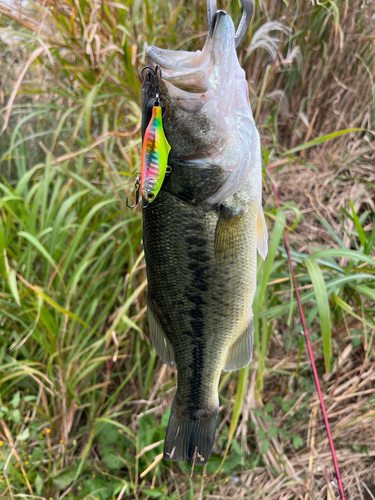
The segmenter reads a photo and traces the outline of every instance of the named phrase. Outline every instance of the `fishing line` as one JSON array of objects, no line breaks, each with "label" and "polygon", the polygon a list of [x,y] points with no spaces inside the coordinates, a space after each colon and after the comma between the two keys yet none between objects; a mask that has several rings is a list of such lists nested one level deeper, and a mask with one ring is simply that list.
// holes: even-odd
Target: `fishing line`
[{"label": "fishing line", "polygon": [[[319,380],[310,339],[301,300],[294,268],[290,251],[287,235],[284,228],[283,234],[285,245],[292,277],[303,329],[302,332],[305,338],[316,387],[318,394],[329,443],[335,470],[338,489],[340,494],[341,500],[346,500],[343,487],[336,453],[331,431],[327,413]],[[270,178],[278,209],[280,209],[279,197],[276,184],[273,181],[273,172],[272,165],[269,163]],[[263,136],[263,138],[267,150],[266,139]]]}]

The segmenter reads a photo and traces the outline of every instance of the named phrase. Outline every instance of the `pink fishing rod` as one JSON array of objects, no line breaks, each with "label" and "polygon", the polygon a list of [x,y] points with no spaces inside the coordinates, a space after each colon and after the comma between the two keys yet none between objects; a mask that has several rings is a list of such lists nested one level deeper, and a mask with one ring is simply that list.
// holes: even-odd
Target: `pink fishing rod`
[{"label": "pink fishing rod", "polygon": [[[304,336],[305,336],[310,360],[312,367],[319,398],[324,420],[329,442],[336,475],[337,483],[341,499],[341,500],[345,500],[345,496],[335,449],[329,422],[321,389],[313,353],[312,347],[309,336],[299,291],[289,246],[286,233],[283,230],[283,235],[289,263],[291,271],[297,300],[303,326]],[[269,164],[269,168],[271,175],[271,181],[278,209],[280,209],[279,199],[276,185],[272,182],[273,174],[272,166]]]}]

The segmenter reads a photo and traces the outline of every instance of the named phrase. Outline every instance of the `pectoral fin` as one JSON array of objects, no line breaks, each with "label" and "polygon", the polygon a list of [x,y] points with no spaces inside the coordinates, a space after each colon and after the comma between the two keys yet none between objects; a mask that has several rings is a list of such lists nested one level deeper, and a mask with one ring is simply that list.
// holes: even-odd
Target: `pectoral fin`
[{"label": "pectoral fin", "polygon": [[147,310],[150,332],[152,343],[157,353],[163,362],[171,367],[173,367],[175,363],[173,346],[165,334],[156,315],[154,313],[151,305],[149,300]]},{"label": "pectoral fin", "polygon": [[267,242],[268,236],[267,228],[265,219],[262,206],[260,206],[257,222],[257,249],[264,261],[268,252],[268,246]]},{"label": "pectoral fin", "polygon": [[234,263],[243,248],[244,242],[244,223],[242,211],[238,210],[237,212],[223,205],[221,207],[221,213],[216,227],[215,238],[215,259],[218,264],[224,265]]},{"label": "pectoral fin", "polygon": [[252,359],[253,349],[253,339],[254,333],[253,318],[248,326],[241,335],[234,343],[230,348],[227,357],[226,362],[223,369],[225,371],[232,371],[240,369],[248,365]]}]

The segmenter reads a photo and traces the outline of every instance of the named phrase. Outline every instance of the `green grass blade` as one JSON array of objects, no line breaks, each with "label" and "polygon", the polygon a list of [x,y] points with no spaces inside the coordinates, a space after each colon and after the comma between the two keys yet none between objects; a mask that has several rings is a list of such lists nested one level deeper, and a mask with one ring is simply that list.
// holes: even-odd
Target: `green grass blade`
[{"label": "green grass blade", "polygon": [[56,263],[48,252],[35,236],[25,231],[21,231],[17,235],[24,238],[32,244],[39,252],[52,266],[56,271],[60,278],[64,286],[64,284],[63,279],[61,271]]},{"label": "green grass blade", "polygon": [[364,253],[368,254],[372,251],[375,245],[375,217],[374,215],[372,219],[373,227],[372,231],[368,239],[366,252]]},{"label": "green grass blade", "polygon": [[364,250],[366,253],[367,247],[366,235],[365,233],[362,226],[360,221],[355,211],[354,205],[353,204],[351,200],[349,200],[350,205],[352,210],[353,219],[355,226],[357,230],[359,239]]},{"label": "green grass blade", "polygon": [[319,222],[327,229],[332,236],[338,243],[343,249],[346,249],[345,245],[340,237],[334,229],[322,218],[317,214],[315,212],[314,215]]},{"label": "green grass blade", "polygon": [[316,261],[313,258],[309,258],[305,261],[313,286],[318,309],[321,327],[321,332],[323,343],[323,350],[325,363],[325,367],[327,374],[330,370],[331,348],[331,325],[329,304],[328,297],[323,275]]},{"label": "green grass blade", "polygon": [[375,323],[372,323],[366,320],[354,312],[350,306],[346,302],[336,295],[334,293],[333,298],[334,302],[341,308],[349,314],[370,328],[375,330]]},{"label": "green grass blade", "polygon": [[[258,355],[258,361],[259,365],[256,382],[256,397],[259,398],[263,383],[265,363],[268,341],[268,335],[263,331],[268,328],[262,324],[262,335],[260,339],[259,314],[262,309],[264,299],[266,295],[267,285],[279,246],[285,224],[285,216],[281,211],[277,211],[276,216],[278,222],[275,222],[274,228],[269,246],[268,253],[265,261],[261,270],[253,305],[254,323],[254,337],[255,345]],[[261,281],[259,285],[259,280]]]},{"label": "green grass blade", "polygon": [[358,291],[364,295],[368,297],[375,302],[375,290],[365,285],[354,285],[351,287]]},{"label": "green grass blade", "polygon": [[283,153],[284,156],[291,155],[295,153],[312,147],[326,142],[333,139],[341,136],[347,134],[354,132],[362,132],[366,130],[359,128],[352,128],[350,129],[340,130],[336,132],[319,137],[313,140],[307,142],[288,150]]},{"label": "green grass blade", "polygon": [[327,249],[316,252],[311,256],[315,259],[331,257],[346,257],[353,260],[358,260],[375,266],[375,260],[369,256],[365,255],[358,251],[353,250],[349,250],[334,248],[336,249]]},{"label": "green grass blade", "polygon": [[89,223],[96,213],[107,205],[112,203],[116,200],[113,198],[106,200],[96,203],[79,226],[78,230],[73,239],[70,245],[70,247],[62,267],[63,271],[65,272],[68,270],[72,260],[73,259],[78,246],[83,235]]},{"label": "green grass blade", "polygon": [[285,216],[281,211],[277,211],[277,216],[280,221],[275,223],[273,232],[264,266],[262,274],[261,284],[259,288],[259,292],[254,299],[254,311],[259,311],[261,308],[265,297],[267,286],[271,271],[282,235],[283,230],[285,223]]},{"label": "green grass blade", "polygon": [[235,401],[231,418],[229,429],[228,439],[224,455],[219,467],[215,474],[219,474],[221,470],[225,463],[230,447],[232,443],[235,431],[241,414],[243,403],[245,396],[249,372],[250,368],[250,364],[244,368],[240,370],[239,374]]},{"label": "green grass blade", "polygon": [[5,230],[4,226],[3,219],[4,218],[0,217],[0,275],[4,276],[6,273],[6,259],[5,255],[7,243],[6,242]]},{"label": "green grass blade", "polygon": [[9,270],[8,275],[8,281],[10,290],[17,304],[20,305],[20,298],[18,290],[16,278],[16,274],[14,270]]}]

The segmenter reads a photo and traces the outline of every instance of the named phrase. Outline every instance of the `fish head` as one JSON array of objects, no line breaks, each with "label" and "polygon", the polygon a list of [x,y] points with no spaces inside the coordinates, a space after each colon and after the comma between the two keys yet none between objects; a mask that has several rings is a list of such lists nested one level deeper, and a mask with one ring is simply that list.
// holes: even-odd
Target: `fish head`
[{"label": "fish head", "polygon": [[[177,171],[185,166],[199,168],[209,176],[212,189],[205,190],[204,201],[210,204],[218,203],[235,193],[248,176],[255,161],[254,144],[259,148],[259,137],[255,126],[249,101],[248,90],[245,74],[238,61],[235,44],[235,31],[232,19],[225,11],[218,11],[212,36],[208,35],[203,49],[195,52],[166,50],[151,45],[147,51],[149,65],[153,70],[160,69],[158,83],[164,108],[163,125],[171,149],[168,162],[172,169]],[[147,122],[148,109],[154,91],[152,82],[144,81],[143,90],[143,120]],[[213,171],[216,181],[212,182]],[[201,177],[198,182],[204,182]]]}]

